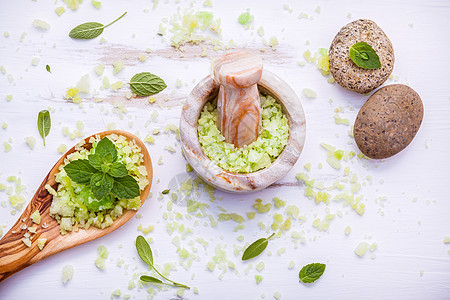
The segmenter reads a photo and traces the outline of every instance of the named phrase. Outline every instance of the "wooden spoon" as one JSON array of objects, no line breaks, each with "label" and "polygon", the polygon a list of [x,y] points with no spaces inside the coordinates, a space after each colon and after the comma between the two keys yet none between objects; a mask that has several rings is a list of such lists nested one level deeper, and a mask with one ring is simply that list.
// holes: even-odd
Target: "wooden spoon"
[{"label": "wooden spoon", "polygon": [[[107,234],[115,230],[127,222],[130,218],[134,216],[137,210],[125,210],[122,216],[114,221],[112,225],[104,229],[100,229],[93,226],[86,230],[81,228],[76,232],[71,232],[65,235],[61,235],[59,225],[49,214],[52,201],[52,195],[46,190],[45,185],[50,184],[56,191],[58,184],[55,180],[55,174],[59,172],[58,168],[63,164],[66,157],[75,151],[75,147],[73,147],[62,156],[53,167],[45,178],[32,199],[22,214],[13,226],[0,241],[0,282],[17,272],[50,256],[84,243],[91,241]],[[99,133],[84,139],[86,146],[90,147],[89,139],[93,136],[99,136],[102,138],[107,135],[114,134],[125,136],[129,141],[133,140],[140,149],[144,157],[144,164],[147,170],[149,183],[145,189],[141,192],[141,205],[146,201],[151,185],[153,176],[151,159],[145,145],[135,136],[127,132],[118,130],[112,130]],[[20,228],[24,225],[31,227],[36,224],[30,219],[30,215],[38,209],[41,216],[41,223],[37,227],[36,233],[30,237],[32,243],[31,247],[27,247],[21,239],[28,230],[23,230]],[[37,243],[37,239],[47,237],[47,241],[43,250],[39,250]],[[41,225],[45,223],[49,227],[43,228]]]}]

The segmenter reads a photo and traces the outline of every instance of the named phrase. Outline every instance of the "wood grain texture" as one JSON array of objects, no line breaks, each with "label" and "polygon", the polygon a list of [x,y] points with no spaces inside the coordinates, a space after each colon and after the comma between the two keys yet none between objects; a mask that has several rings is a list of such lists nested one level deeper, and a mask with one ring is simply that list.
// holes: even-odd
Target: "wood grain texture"
[{"label": "wood grain texture", "polygon": [[[86,230],[82,229],[62,235],[60,233],[59,225],[55,219],[49,215],[53,196],[49,194],[45,187],[49,183],[56,191],[58,184],[55,180],[55,176],[59,171],[59,167],[64,164],[64,160],[67,156],[75,151],[75,145],[61,157],[53,167],[40,185],[32,199],[22,214],[13,226],[0,241],[0,282],[17,272],[33,264],[53,255],[76,246],[93,240],[103,236],[115,230],[124,224],[132,217],[136,214],[137,210],[125,210],[122,216],[114,221],[112,225],[104,229],[100,229],[93,226]],[[153,170],[150,156],[144,144],[135,136],[127,132],[118,130],[99,132],[84,139],[88,149],[89,147],[89,139],[94,136],[102,137],[112,134],[116,134],[124,136],[130,141],[134,141],[140,149],[144,157],[144,164],[147,170],[149,183],[145,189],[141,192],[141,205],[145,202],[151,187],[153,174]],[[32,235],[32,242],[31,247],[27,247],[22,240],[26,229],[22,230],[22,226],[32,227],[34,224],[30,217],[37,209],[41,216],[41,224],[37,228],[36,233]],[[43,250],[39,250],[37,243],[38,238],[48,238]]]}]

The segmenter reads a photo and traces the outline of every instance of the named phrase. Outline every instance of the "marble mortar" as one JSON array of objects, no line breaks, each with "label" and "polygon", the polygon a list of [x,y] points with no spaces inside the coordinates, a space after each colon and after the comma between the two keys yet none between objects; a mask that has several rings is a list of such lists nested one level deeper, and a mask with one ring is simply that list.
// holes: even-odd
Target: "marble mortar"
[{"label": "marble mortar", "polygon": [[298,160],[304,145],[306,132],[306,120],[300,100],[290,86],[278,76],[271,72],[263,70],[261,78],[258,84],[258,90],[264,94],[270,95],[279,101],[289,122],[289,137],[287,145],[282,152],[269,167],[250,173],[235,173],[227,171],[218,166],[205,155],[199,142],[197,128],[198,120],[204,105],[209,101],[217,97],[220,86],[210,74],[196,85],[187,98],[182,110],[180,126],[181,147],[187,161],[205,182],[220,190],[235,193],[243,193],[261,190],[285,176]]}]

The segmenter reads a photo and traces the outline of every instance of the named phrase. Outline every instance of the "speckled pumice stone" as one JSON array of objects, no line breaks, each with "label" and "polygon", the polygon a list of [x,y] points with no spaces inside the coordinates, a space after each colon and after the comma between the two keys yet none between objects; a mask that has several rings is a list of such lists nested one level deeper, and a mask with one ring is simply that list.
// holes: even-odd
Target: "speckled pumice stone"
[{"label": "speckled pumice stone", "polygon": [[354,137],[357,144],[362,153],[371,158],[378,159],[388,158],[400,152],[410,144],[417,133],[419,129],[423,119],[424,110],[422,101],[418,93],[408,86],[401,84],[396,84],[383,87],[376,91],[367,101],[360,110],[355,121],[354,128]]},{"label": "speckled pumice stone", "polygon": [[[393,70],[395,58],[392,43],[384,32],[374,21],[365,19],[359,19],[348,24],[341,28],[332,41],[329,51],[329,69],[333,77],[339,85],[346,89],[363,94],[370,92],[383,84],[389,77]],[[380,58],[381,67],[377,69],[365,69],[358,66],[351,60],[349,53],[350,47],[359,42],[364,42],[370,45],[375,51]]]},{"label": "speckled pumice stone", "polygon": [[[306,129],[306,122],[304,113],[300,100],[287,83],[273,73],[263,69],[262,62],[258,56],[247,52],[235,52],[227,54],[216,59],[213,66],[214,75],[209,75],[196,85],[188,96],[183,107],[180,123],[180,131],[181,145],[187,161],[204,181],[218,189],[225,191],[239,193],[255,191],[263,189],[287,174],[297,161],[304,145]],[[281,153],[268,167],[252,173],[235,173],[224,170],[206,156],[200,144],[197,130],[199,117],[204,106],[207,102],[217,98],[217,125],[226,142],[233,144],[237,147],[247,145],[258,138],[261,130],[261,108],[259,93],[269,95],[275,98],[281,105],[289,124],[289,136],[287,144]]]}]

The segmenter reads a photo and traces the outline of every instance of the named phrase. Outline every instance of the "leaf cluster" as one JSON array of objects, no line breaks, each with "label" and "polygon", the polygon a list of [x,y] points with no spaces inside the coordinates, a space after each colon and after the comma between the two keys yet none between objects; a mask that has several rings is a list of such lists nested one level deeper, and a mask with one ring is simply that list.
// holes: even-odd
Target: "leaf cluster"
[{"label": "leaf cluster", "polygon": [[95,199],[89,197],[85,200],[85,204],[90,210],[95,211],[102,207],[108,207],[114,202],[116,197],[120,199],[131,199],[140,195],[140,189],[136,179],[129,175],[126,166],[118,160],[117,150],[112,142],[105,136],[97,145],[94,153],[88,155],[88,159],[80,159],[74,160],[65,166],[64,169],[71,180],[77,183],[89,186]]}]

